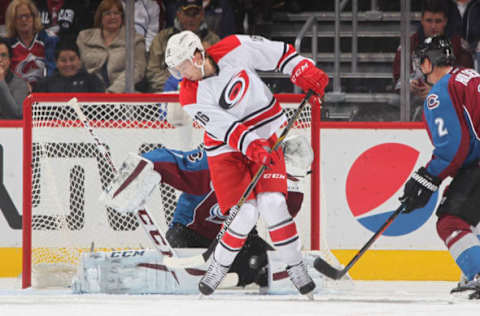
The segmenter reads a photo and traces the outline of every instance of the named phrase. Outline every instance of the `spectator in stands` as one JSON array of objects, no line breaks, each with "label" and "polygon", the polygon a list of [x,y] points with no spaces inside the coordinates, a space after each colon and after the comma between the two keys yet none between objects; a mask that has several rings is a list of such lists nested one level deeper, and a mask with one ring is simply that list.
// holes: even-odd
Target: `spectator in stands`
[{"label": "spectator in stands", "polygon": [[238,34],[236,27],[236,19],[233,6],[232,5],[232,1],[228,0],[205,0],[203,5],[205,12],[205,19],[207,23],[209,28],[215,32],[221,38],[234,34]]},{"label": "spectator in stands", "polygon": [[31,0],[13,0],[7,8],[6,19],[7,35],[9,39],[12,50],[11,63],[11,70],[28,82],[32,86],[41,78],[54,72],[55,67],[54,52],[58,37],[49,35],[43,28],[38,10]]},{"label": "spectator in stands", "polygon": [[96,75],[87,73],[82,65],[78,48],[75,42],[67,41],[62,41],[57,44],[55,55],[57,68],[57,72],[51,76],[41,79],[35,86],[34,92],[62,92],[66,93],[75,92],[104,92],[105,90],[104,83]]},{"label": "spectator in stands", "polygon": [[[457,66],[461,66],[469,68],[473,67],[473,62],[472,55],[462,47],[460,34],[446,34],[447,19],[448,13],[448,7],[445,1],[431,0],[425,0],[421,18],[421,28],[410,37],[410,50],[412,54],[419,43],[423,43],[425,38],[435,35],[444,34],[448,36],[452,43]],[[416,74],[411,74],[413,75],[410,81],[410,90],[414,96],[413,102],[423,105],[423,100],[430,90],[430,86],[423,81],[423,76]],[[398,47],[393,64],[393,75],[395,83],[395,90],[400,90],[400,61],[401,47]]]},{"label": "spectator in stands", "polygon": [[40,13],[41,20],[44,28],[45,29],[57,35],[62,39],[75,41],[78,34],[81,30],[91,27],[91,20],[88,15],[87,6],[84,1],[72,0],[35,0],[35,3]]},{"label": "spectator in stands", "polygon": [[[137,33],[145,37],[145,41],[146,51],[148,52],[152,41],[154,37],[159,31],[159,22],[160,8],[157,2],[153,0],[135,0],[134,9],[135,13],[134,18],[135,29]],[[122,0],[122,3],[125,9],[127,0]]]},{"label": "spectator in stands", "polygon": [[0,36],[4,36],[6,35],[5,18],[5,14],[8,6],[10,2],[10,0],[0,0]]},{"label": "spectator in stands", "polygon": [[476,70],[480,72],[480,0],[455,0],[458,10],[458,12],[461,17],[462,25],[462,37],[467,41],[469,50],[474,54],[476,62]]},{"label": "spectator in stands", "polygon": [[[126,45],[125,38],[126,34],[123,17],[124,13],[122,4],[120,0],[103,0],[98,7],[95,16],[95,28],[85,30],[81,31],[77,39],[77,44],[79,48],[81,59],[87,71],[96,75],[104,82],[106,88],[106,92],[115,93],[121,93],[125,92],[125,86],[126,71],[125,67],[126,51]],[[141,81],[144,77],[146,61],[145,44],[144,37],[137,33],[134,40],[135,58],[133,80],[135,84]]]},{"label": "spectator in stands", "polygon": [[0,119],[22,119],[23,115],[23,102],[25,98],[29,93],[29,88],[26,82],[10,70],[11,57],[12,51],[8,40],[4,38],[0,38]]},{"label": "spectator in stands", "polygon": [[165,29],[159,32],[155,37],[150,48],[149,57],[146,75],[151,92],[162,92],[165,84],[170,75],[165,64],[165,58],[164,54],[168,38],[173,34],[177,33],[184,30],[189,30],[197,34],[203,42],[205,48],[219,41],[219,37],[213,31],[209,30],[204,19],[204,10],[202,6],[202,0],[183,0],[178,2],[178,6],[174,26]]}]

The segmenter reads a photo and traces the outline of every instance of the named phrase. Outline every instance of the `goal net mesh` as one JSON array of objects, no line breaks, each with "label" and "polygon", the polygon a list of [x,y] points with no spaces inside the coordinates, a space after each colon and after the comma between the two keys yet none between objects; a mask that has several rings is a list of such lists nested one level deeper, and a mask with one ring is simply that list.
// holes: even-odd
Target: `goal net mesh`
[{"label": "goal net mesh", "polygon": [[[31,230],[32,247],[31,251],[32,285],[36,287],[59,286],[69,286],[81,252],[93,250],[110,250],[151,248],[150,242],[134,216],[121,214],[114,209],[106,207],[99,200],[100,195],[114,177],[114,172],[88,130],[83,124],[72,107],[67,104],[68,98],[62,101],[34,100],[32,104],[32,155],[31,159],[32,177],[32,192],[31,196],[32,212]],[[135,102],[122,100],[120,95],[112,97],[112,101],[100,101],[84,98],[79,102],[82,112],[86,115],[89,125],[110,153],[115,166],[119,166],[130,152],[144,153],[159,147],[165,147],[182,150],[189,150],[202,146],[203,130],[185,115],[177,102],[144,101],[141,94]],[[151,197],[146,206],[160,230],[166,232],[173,215],[180,192],[166,184],[161,184]],[[308,175],[304,183],[305,194],[302,209],[296,219],[305,249],[310,248],[310,180]],[[310,139],[311,116],[308,104],[290,133],[300,134]],[[282,103],[288,118],[292,116],[299,103]],[[161,96],[156,96],[156,100],[161,100]]]}]

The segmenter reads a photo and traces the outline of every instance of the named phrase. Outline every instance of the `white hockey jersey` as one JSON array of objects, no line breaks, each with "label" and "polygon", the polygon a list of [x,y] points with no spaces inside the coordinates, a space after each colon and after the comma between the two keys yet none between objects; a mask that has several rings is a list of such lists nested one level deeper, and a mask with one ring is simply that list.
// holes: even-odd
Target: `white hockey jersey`
[{"label": "white hockey jersey", "polygon": [[306,58],[298,55],[292,45],[277,41],[272,41],[258,36],[232,35],[224,39],[207,49],[207,53],[217,64],[219,69],[218,74],[195,82],[184,79],[180,89],[180,102],[184,110],[205,128],[204,142],[208,157],[228,152],[241,151],[244,155],[251,141],[260,138],[268,138],[274,134],[285,121],[286,117],[280,105],[264,82],[259,77],[255,70],[266,71],[277,70],[290,75],[297,64]]}]

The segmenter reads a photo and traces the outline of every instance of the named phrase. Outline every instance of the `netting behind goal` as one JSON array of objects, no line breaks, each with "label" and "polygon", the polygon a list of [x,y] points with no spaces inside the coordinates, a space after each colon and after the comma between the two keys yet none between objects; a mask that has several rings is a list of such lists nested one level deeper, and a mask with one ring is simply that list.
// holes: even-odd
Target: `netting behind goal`
[{"label": "netting behind goal", "polygon": [[[114,173],[92,137],[75,112],[67,103],[74,95],[62,94],[33,94],[25,103],[26,118],[24,153],[25,168],[24,229],[24,287],[31,285],[38,287],[69,285],[82,251],[100,250],[151,248],[150,242],[134,216],[120,214],[114,209],[105,207],[99,200],[99,196],[114,177]],[[203,130],[190,120],[180,108],[177,95],[141,95],[77,94],[81,108],[94,132],[109,151],[115,166],[119,166],[129,152],[143,153],[162,146],[182,150],[189,150],[201,146]],[[165,233],[174,213],[179,192],[163,183],[148,202],[147,207],[159,228]],[[311,234],[310,177],[306,176],[305,197],[302,209],[297,219],[305,250],[310,248]],[[301,134],[310,139],[311,116],[310,107],[308,106],[291,132]],[[278,97],[289,118],[297,107],[302,95],[280,95]]]}]

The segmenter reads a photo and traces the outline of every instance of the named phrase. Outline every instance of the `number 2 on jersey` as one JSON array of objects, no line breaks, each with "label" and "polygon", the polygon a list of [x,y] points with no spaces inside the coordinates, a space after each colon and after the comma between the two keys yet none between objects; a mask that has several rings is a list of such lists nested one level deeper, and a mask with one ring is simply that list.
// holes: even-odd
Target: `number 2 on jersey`
[{"label": "number 2 on jersey", "polygon": [[436,118],[434,121],[437,126],[438,130],[438,136],[440,137],[444,136],[448,134],[448,131],[444,125],[444,120],[441,118]]}]

